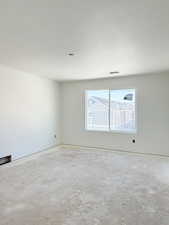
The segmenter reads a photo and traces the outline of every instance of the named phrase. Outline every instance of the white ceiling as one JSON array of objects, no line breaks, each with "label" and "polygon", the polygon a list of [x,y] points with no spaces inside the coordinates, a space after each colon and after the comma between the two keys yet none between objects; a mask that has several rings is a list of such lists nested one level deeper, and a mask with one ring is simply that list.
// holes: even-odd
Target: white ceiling
[{"label": "white ceiling", "polygon": [[[83,79],[105,77],[109,76],[109,71],[120,71],[120,75],[125,75],[169,70],[169,0],[11,0],[0,1],[0,64],[35,74],[59,80]],[[76,53],[73,57],[66,55],[70,52]]]}]

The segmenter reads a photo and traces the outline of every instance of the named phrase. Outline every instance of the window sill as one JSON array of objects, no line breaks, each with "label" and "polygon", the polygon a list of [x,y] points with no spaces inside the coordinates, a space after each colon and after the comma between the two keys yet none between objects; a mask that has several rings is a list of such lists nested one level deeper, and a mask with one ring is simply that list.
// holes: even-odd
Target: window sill
[{"label": "window sill", "polygon": [[137,134],[137,130],[129,130],[125,131],[119,130],[104,130],[90,129],[85,128],[85,131],[92,132],[103,132],[107,133],[120,134],[124,134],[131,135],[129,134],[133,135],[131,134],[136,135]]}]

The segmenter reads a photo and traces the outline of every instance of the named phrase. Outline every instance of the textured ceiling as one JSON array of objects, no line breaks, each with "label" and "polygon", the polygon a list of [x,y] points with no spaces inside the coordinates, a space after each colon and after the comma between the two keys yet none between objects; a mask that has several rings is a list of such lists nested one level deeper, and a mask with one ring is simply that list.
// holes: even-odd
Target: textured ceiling
[{"label": "textured ceiling", "polygon": [[[26,0],[6,0],[0,2],[0,26],[1,30],[0,37],[0,64],[35,74],[59,80],[67,80],[97,78],[109,76],[109,71],[120,71],[120,75],[124,75],[146,73],[157,71],[165,71],[169,69],[169,0],[163,0],[87,0]],[[76,56],[68,56],[68,53],[74,53]]]}]

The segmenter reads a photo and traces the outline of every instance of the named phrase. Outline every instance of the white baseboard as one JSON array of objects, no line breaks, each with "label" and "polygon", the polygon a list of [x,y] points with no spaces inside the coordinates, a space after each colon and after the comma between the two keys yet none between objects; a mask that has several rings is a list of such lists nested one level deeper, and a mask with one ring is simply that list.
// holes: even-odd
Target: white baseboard
[{"label": "white baseboard", "polygon": [[55,151],[60,149],[58,148],[62,145],[59,144],[57,145],[53,145],[43,149],[39,151],[34,152],[27,155],[22,156],[14,159],[13,161],[12,159],[13,162],[19,160],[27,158],[29,158],[33,157],[37,155],[42,155],[47,154],[50,152],[48,151],[53,152]]},{"label": "white baseboard", "polygon": [[118,149],[108,148],[101,147],[89,146],[76,145],[68,144],[62,144],[59,146],[67,149],[73,149],[86,150],[84,149],[89,150],[99,150],[120,153],[139,155],[146,156],[164,157],[169,157],[169,155],[166,155],[154,153],[148,153],[140,152],[130,151]]},{"label": "white baseboard", "polygon": [[106,151],[122,154],[129,154],[138,155],[147,156],[164,157],[169,157],[168,155],[155,154],[149,153],[145,153],[129,151],[116,149],[106,148],[102,147],[86,146],[79,145],[65,144],[59,144],[57,145],[51,146],[48,148],[42,150],[38,152],[33,153],[29,155],[24,156],[16,159],[12,161],[13,162],[9,164],[5,164],[8,166],[9,165],[13,165],[27,161],[34,159],[39,156],[42,155],[48,154],[54,152],[55,152],[62,149],[62,148],[70,150],[84,150],[82,151],[89,150]]}]

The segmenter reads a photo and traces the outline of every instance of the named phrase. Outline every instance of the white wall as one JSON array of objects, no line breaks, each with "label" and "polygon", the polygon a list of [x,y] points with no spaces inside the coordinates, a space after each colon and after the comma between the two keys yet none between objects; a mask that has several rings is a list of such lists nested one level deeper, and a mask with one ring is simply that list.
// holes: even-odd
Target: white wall
[{"label": "white wall", "polygon": [[[43,150],[49,147],[54,145],[59,144],[60,140],[59,119],[59,84],[53,81],[28,74],[18,71],[6,68],[1,66],[0,69],[0,157],[8,154],[12,154],[13,159],[14,159],[39,151]],[[56,138],[54,138],[54,134],[56,134]]]},{"label": "white wall", "polygon": [[[123,77],[107,79],[87,81],[67,82],[61,84],[61,91],[62,131],[62,143],[67,144],[109,148],[145,153],[149,153],[169,155],[169,74],[157,74],[155,75],[149,75],[137,76]],[[85,120],[84,93],[86,89],[100,89],[113,88],[137,88],[138,114],[138,132],[136,135],[126,134],[117,134],[105,132],[86,131],[84,128]],[[136,143],[132,144],[132,138],[136,138]]]}]

